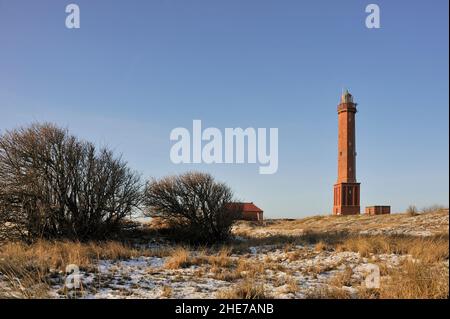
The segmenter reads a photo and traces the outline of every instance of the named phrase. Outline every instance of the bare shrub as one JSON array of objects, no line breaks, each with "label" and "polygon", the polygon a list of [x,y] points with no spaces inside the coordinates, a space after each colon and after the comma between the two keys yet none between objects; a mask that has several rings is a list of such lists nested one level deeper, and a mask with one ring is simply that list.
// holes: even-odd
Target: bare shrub
[{"label": "bare shrub", "polygon": [[7,132],[0,137],[0,213],[1,237],[13,236],[30,240],[38,238],[65,238],[81,240],[105,238],[119,230],[123,219],[139,205],[141,198],[140,177],[130,170],[122,159],[114,157],[112,151],[105,149],[97,150],[93,144],[80,140],[69,134],[67,130],[59,128],[52,124],[34,124],[26,128],[21,128]]},{"label": "bare shrub", "polygon": [[406,213],[407,215],[411,216],[415,216],[419,214],[418,211],[417,207],[413,205],[411,205],[407,208]]},{"label": "bare shrub", "polygon": [[212,175],[195,172],[191,172],[176,176],[168,177],[148,183],[145,192],[145,204],[148,210],[147,215],[161,218],[171,225],[169,234],[174,238],[195,243],[211,243],[226,239],[229,237],[233,223],[239,217],[240,211],[239,205],[231,204],[233,197],[232,192],[227,185],[215,181]]}]

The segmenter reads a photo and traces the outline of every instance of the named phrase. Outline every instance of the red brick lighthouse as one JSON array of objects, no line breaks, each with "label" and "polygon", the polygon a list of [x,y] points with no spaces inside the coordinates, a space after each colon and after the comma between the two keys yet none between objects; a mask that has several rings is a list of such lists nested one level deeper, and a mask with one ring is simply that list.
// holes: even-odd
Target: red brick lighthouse
[{"label": "red brick lighthouse", "polygon": [[340,103],[337,108],[338,116],[338,175],[337,182],[334,186],[334,198],[333,215],[354,215],[360,213],[360,184],[356,180],[356,155],[355,132],[355,115],[357,111],[356,106],[358,105],[353,101],[353,97],[347,90],[341,95]]}]

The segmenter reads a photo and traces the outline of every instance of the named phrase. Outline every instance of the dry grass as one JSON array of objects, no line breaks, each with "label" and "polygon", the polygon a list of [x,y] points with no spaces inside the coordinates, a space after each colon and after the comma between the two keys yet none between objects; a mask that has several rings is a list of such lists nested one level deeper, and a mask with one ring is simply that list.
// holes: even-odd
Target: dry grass
[{"label": "dry grass", "polygon": [[353,272],[352,268],[346,266],[345,270],[338,273],[329,280],[329,284],[336,287],[341,288],[345,286],[349,287],[352,286],[353,282],[352,278]]},{"label": "dry grass", "polygon": [[153,255],[153,251],[147,250],[136,249],[119,242],[89,243],[84,243],[64,241],[60,242],[39,241],[30,245],[18,242],[6,244],[0,247],[0,257],[2,261],[2,266],[6,263],[13,264],[18,264],[22,269],[24,264],[27,268],[45,272],[50,269],[64,271],[66,266],[70,264],[76,264],[82,269],[87,269],[92,266],[93,262],[102,259],[120,260],[140,256],[144,256]]},{"label": "dry grass", "polygon": [[253,280],[249,279],[246,279],[233,287],[233,288],[222,291],[219,291],[216,295],[217,298],[222,299],[269,299],[270,297],[265,290],[264,285],[257,283]]},{"label": "dry grass", "polygon": [[[265,267],[262,262],[253,262],[244,258],[233,258],[230,256],[231,252],[231,248],[223,247],[215,253],[206,249],[201,249],[195,252],[183,247],[177,247],[171,253],[164,266],[167,269],[172,269],[172,270],[189,267],[193,265],[200,266],[204,266],[201,269],[202,274],[209,271],[212,278],[225,281],[232,282],[243,278],[252,279],[256,278],[264,274]],[[274,263],[270,263],[273,267],[278,266]],[[200,275],[200,269],[198,271]]]},{"label": "dry grass", "polygon": [[412,216],[408,213],[371,216],[364,215],[346,216],[316,216],[300,219],[290,220],[284,219],[270,220],[266,220],[264,224],[259,226],[251,225],[245,222],[239,222],[234,228],[233,232],[240,236],[248,238],[259,238],[280,236],[285,239],[292,236],[296,237],[301,236],[308,232],[315,233],[345,232],[356,234],[362,231],[378,231],[382,230],[388,234],[393,234],[392,231],[403,232],[421,228],[429,230],[432,235],[448,233],[449,221],[449,212],[447,208],[435,205],[422,209],[421,214]]},{"label": "dry grass", "polygon": [[[251,238],[246,242],[237,244],[240,252],[248,250],[249,247],[255,246],[272,245],[274,249],[279,248],[293,247],[295,245],[315,245],[316,252],[337,250],[335,251],[348,251],[359,252],[362,257],[367,257],[373,254],[399,254],[410,255],[425,262],[431,262],[447,260],[449,257],[449,240],[448,233],[444,234],[425,237],[402,235],[367,235],[353,234],[345,232],[340,233],[336,232],[307,232],[298,236],[284,236],[278,235],[261,238]],[[297,248],[287,254],[290,261],[296,260],[302,257],[305,252]],[[235,247],[231,246],[234,252]]]},{"label": "dry grass", "polygon": [[300,288],[297,282],[294,277],[289,276],[287,280],[286,281],[287,291],[285,292],[294,294],[297,293],[300,289]]},{"label": "dry grass", "polygon": [[23,298],[27,299],[36,298],[48,298],[49,285],[46,282],[45,274],[37,272],[32,272],[21,268],[17,268],[16,265],[8,264],[4,264],[0,265],[0,273],[2,273],[4,282],[0,290],[0,299],[19,298]]},{"label": "dry grass", "polygon": [[335,263],[331,263],[329,264],[312,265],[307,267],[303,270],[308,274],[311,275],[316,278],[319,274],[333,270],[339,265]]},{"label": "dry grass", "polygon": [[300,288],[297,281],[294,277],[293,277],[289,275],[285,276],[281,276],[277,277],[273,283],[275,287],[277,287],[284,286],[285,288],[284,292],[286,293],[290,293],[294,294],[298,292]]},{"label": "dry grass", "polygon": [[74,264],[82,270],[96,271],[94,265],[97,260],[102,259],[109,259],[113,260],[126,259],[138,256],[144,256],[153,255],[153,251],[133,248],[119,242],[89,243],[84,243],[64,241],[60,242],[40,241],[30,245],[19,242],[3,244],[0,248],[0,273],[4,275],[8,286],[0,292],[0,296],[6,297],[27,298],[43,298],[47,297],[49,279],[52,274],[65,273],[67,265]]},{"label": "dry grass", "polygon": [[240,273],[239,273],[233,269],[234,270],[219,268],[213,268],[211,269],[212,273],[212,277],[213,279],[225,281],[232,282],[238,279],[242,278]]},{"label": "dry grass", "polygon": [[179,246],[173,249],[168,259],[165,264],[165,269],[176,269],[189,267],[193,265],[201,266],[202,265],[208,265],[214,268],[228,268],[233,266],[234,262],[232,258],[230,258],[230,249],[226,247],[221,248],[217,253],[215,253],[206,249],[197,249],[197,251],[193,251],[191,252],[188,248]]},{"label": "dry grass", "polygon": [[[448,266],[442,264],[449,259],[449,245],[448,236],[417,237],[403,236],[357,236],[347,238],[335,246],[337,251],[353,251],[358,252],[363,256],[369,256],[373,254],[384,254],[410,255],[415,259],[404,263],[399,267],[391,268],[381,265],[380,270],[382,281],[380,289],[367,289],[359,287],[358,298],[378,298],[397,299],[424,298],[428,299],[441,298],[448,298],[449,280]],[[352,279],[352,270],[348,268],[343,272],[339,273],[329,281],[329,285],[311,293],[310,298],[350,298],[348,292],[342,290],[342,286],[353,286],[357,284]]]},{"label": "dry grass", "polygon": [[271,269],[281,271],[285,270],[283,266],[278,263],[272,262],[257,262],[242,257],[230,263],[229,262],[223,263],[221,267],[217,264],[210,268],[214,279],[222,280],[231,282],[243,278],[255,280],[254,279],[264,276],[265,269]]},{"label": "dry grass", "polygon": [[259,276],[264,274],[265,268],[263,263],[262,262],[258,262],[252,261],[242,258],[238,260],[238,263],[235,271],[241,276],[243,277],[250,278],[256,278]]},{"label": "dry grass", "polygon": [[[292,275],[292,269],[285,267],[286,263],[330,254],[334,251],[348,251],[359,252],[362,257],[369,257],[369,262],[379,263],[371,258],[381,254],[412,255],[414,262],[407,262],[393,269],[382,263],[383,259],[379,260],[383,286],[379,289],[366,290],[349,268],[336,274],[327,284],[307,294],[307,298],[355,298],[342,288],[351,286],[359,290],[358,298],[445,298],[448,294],[448,269],[449,243],[448,233],[424,237],[400,235],[361,235],[358,231],[365,228],[364,223],[380,223],[380,227],[394,223],[425,222],[424,215],[438,218],[445,223],[448,218],[448,209],[436,213],[436,208],[431,208],[416,216],[369,216],[329,217],[319,216],[298,220],[269,221],[264,225],[248,224],[251,230],[246,241],[229,241],[226,246],[197,248],[178,246],[162,246],[156,249],[140,249],[115,241],[100,243],[54,242],[40,241],[30,245],[19,243],[8,243],[0,246],[0,272],[7,283],[7,288],[0,287],[0,297],[33,298],[48,298],[49,284],[52,278],[63,278],[66,266],[70,264],[77,264],[83,271],[96,272],[96,262],[101,259],[115,260],[143,256],[167,257],[164,268],[172,270],[176,270],[196,265],[195,276],[199,278],[208,277],[233,283],[233,288],[219,293],[222,298],[268,298],[263,283],[268,279],[278,287],[286,285],[286,292],[295,294],[299,292],[300,288]],[[340,264],[316,264],[300,270],[314,277],[321,273],[336,269]],[[280,249],[284,254],[266,256],[260,260],[249,254],[249,246],[259,247],[269,245],[260,251]],[[278,282],[272,277],[264,277],[267,269],[277,272],[283,271],[288,275]],[[173,295],[170,286],[163,286],[161,297],[169,298]],[[252,233],[262,229],[271,230],[267,236],[259,237]],[[441,229],[442,225],[432,225],[431,229]],[[287,232],[278,234],[274,230],[282,231],[284,226]],[[416,229],[429,229],[421,224]],[[327,229],[329,224],[338,226]],[[180,280],[184,280],[180,274]]]},{"label": "dry grass", "polygon": [[387,278],[382,282],[379,294],[379,298],[388,299],[447,299],[449,296],[449,274],[448,267],[444,267],[439,264],[434,264],[414,262],[407,262],[400,268],[392,270]]},{"label": "dry grass", "polygon": [[444,206],[440,205],[431,205],[433,206],[428,206],[421,209],[421,213],[423,214],[427,214],[436,212],[440,212],[445,213],[446,209],[447,210]]},{"label": "dry grass", "polygon": [[172,288],[169,286],[163,286],[161,296],[165,298],[170,298],[172,295]]},{"label": "dry grass", "polygon": [[308,299],[350,299],[355,297],[350,294],[349,291],[345,290],[344,287],[350,287],[354,284],[354,280],[352,279],[353,271],[350,267],[346,267],[344,271],[339,272],[329,279],[327,283],[320,286],[316,289],[308,292],[305,297]]},{"label": "dry grass", "polygon": [[318,288],[308,292],[305,296],[306,299],[351,299],[352,297],[350,293],[344,289],[326,285],[323,285]]},{"label": "dry grass", "polygon": [[315,245],[315,251],[320,252],[322,251],[326,251],[328,249],[328,245],[322,241],[321,241]]},{"label": "dry grass", "polygon": [[234,266],[226,268],[222,267],[212,267],[211,270],[214,273],[213,278],[220,280],[230,281],[234,281],[238,279],[244,278],[249,279],[255,279],[264,275],[265,269],[271,267],[275,268],[278,265],[274,263],[269,263],[267,264],[260,262],[251,261],[244,258],[240,258],[232,265]]},{"label": "dry grass", "polygon": [[393,236],[380,235],[376,236],[356,236],[345,239],[335,245],[337,251],[350,251],[359,252],[364,257],[370,256],[370,254],[390,254],[409,255],[422,261],[423,262],[429,263],[447,260],[449,257],[449,237],[443,235],[428,237],[398,236]]},{"label": "dry grass", "polygon": [[204,262],[212,266],[213,267],[228,268],[234,265],[233,259],[230,258],[231,253],[231,249],[227,247],[222,247],[216,255],[208,255],[204,254],[200,258],[204,260]]},{"label": "dry grass", "polygon": [[[449,296],[449,268],[441,263],[432,263],[414,262],[408,261],[399,267],[385,269],[382,273],[381,283],[379,289],[366,289],[363,284],[355,282],[352,278],[352,271],[349,267],[344,271],[337,274],[329,280],[327,284],[309,292],[306,297],[312,299],[347,299],[351,298],[368,299],[447,299]],[[344,289],[345,286],[357,288],[358,294],[354,296]]]},{"label": "dry grass", "polygon": [[168,269],[175,269],[184,268],[188,267],[192,265],[192,259],[189,250],[183,247],[179,247],[175,249],[174,249],[171,255],[167,260],[165,263],[165,268]]}]

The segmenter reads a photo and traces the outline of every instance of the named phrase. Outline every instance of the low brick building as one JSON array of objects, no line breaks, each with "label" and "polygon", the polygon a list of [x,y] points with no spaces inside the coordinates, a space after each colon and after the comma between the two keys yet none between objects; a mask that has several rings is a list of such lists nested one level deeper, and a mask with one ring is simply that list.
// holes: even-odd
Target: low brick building
[{"label": "low brick building", "polygon": [[379,206],[369,206],[365,207],[365,214],[368,215],[377,215],[390,214],[390,206],[383,206],[377,205]]},{"label": "low brick building", "polygon": [[235,205],[240,208],[239,209],[241,214],[241,220],[255,221],[262,222],[263,220],[263,210],[262,210],[251,202],[249,203],[232,203],[229,205]]}]

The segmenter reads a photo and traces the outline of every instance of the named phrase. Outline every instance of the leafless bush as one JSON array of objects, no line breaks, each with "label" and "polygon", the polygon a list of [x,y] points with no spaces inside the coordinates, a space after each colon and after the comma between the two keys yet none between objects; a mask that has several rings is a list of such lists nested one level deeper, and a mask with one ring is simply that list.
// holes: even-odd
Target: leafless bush
[{"label": "leafless bush", "polygon": [[148,183],[145,192],[144,199],[148,215],[154,217],[159,217],[165,220],[171,227],[173,235],[190,242],[214,242],[226,239],[230,235],[232,223],[238,218],[240,212],[240,208],[238,204],[231,204],[233,197],[232,192],[228,186],[222,183],[216,182],[211,175],[195,172],[190,172],[182,175],[167,177],[160,180],[155,180]]},{"label": "leafless bush", "polygon": [[29,127],[8,131],[0,137],[0,236],[11,235],[32,240],[38,238],[65,238],[83,240],[96,238],[104,238],[118,230],[124,217],[130,214],[140,204],[141,194],[140,177],[129,169],[121,157],[117,158],[107,149],[96,150],[94,145],[70,135],[67,130],[59,128],[51,124],[34,124]]},{"label": "leafless bush", "polygon": [[417,207],[413,205],[411,205],[407,208],[406,213],[410,216],[415,216],[419,214],[418,211]]}]

